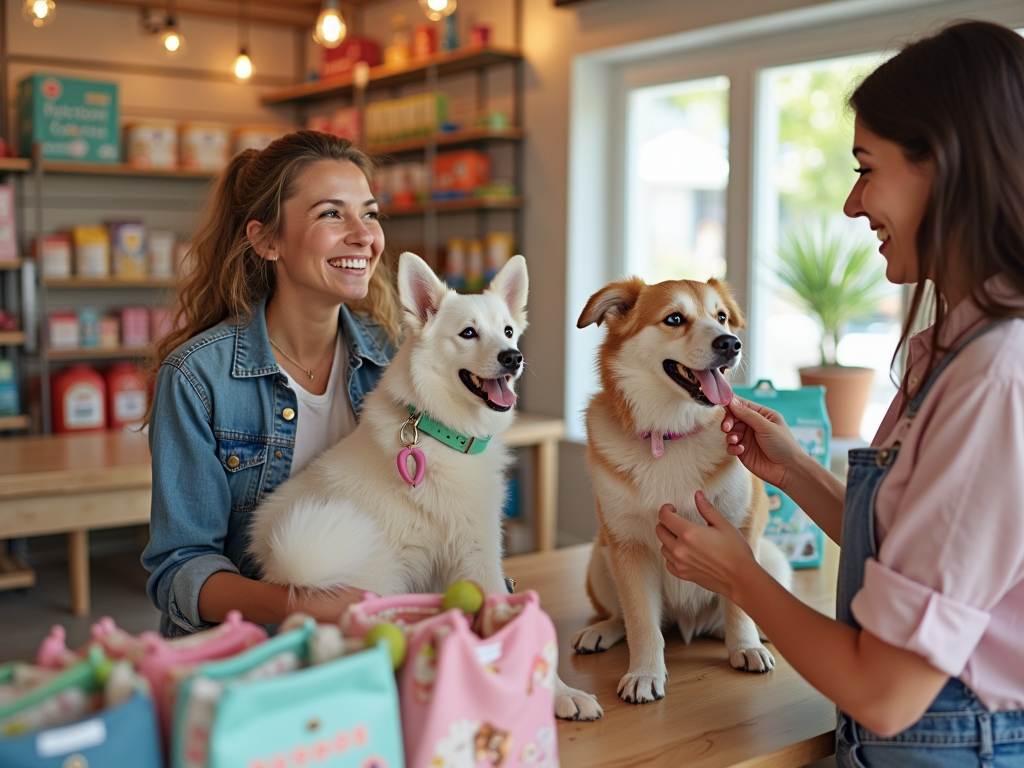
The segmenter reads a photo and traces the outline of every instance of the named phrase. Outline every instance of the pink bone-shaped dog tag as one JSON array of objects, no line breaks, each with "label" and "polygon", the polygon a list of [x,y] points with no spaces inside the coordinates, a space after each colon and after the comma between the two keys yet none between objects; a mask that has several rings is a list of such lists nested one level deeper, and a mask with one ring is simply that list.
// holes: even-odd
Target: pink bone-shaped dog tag
[{"label": "pink bone-shaped dog tag", "polygon": [[[405,447],[398,455],[397,463],[399,472],[403,480],[414,487],[421,483],[425,475],[426,461],[425,455],[420,449],[413,447]],[[415,466],[415,476],[410,476],[407,464],[408,456],[412,456]]]}]

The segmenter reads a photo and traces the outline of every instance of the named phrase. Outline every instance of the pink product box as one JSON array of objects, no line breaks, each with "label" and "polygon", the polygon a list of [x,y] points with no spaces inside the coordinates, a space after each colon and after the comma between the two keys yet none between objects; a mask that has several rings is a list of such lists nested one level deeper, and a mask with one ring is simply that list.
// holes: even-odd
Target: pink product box
[{"label": "pink product box", "polygon": [[122,345],[128,348],[146,346],[150,341],[150,310],[146,307],[125,307],[120,311],[121,321],[121,337]]},{"label": "pink product box", "polygon": [[162,307],[153,307],[150,312],[150,334],[153,341],[156,341],[166,335],[171,329],[171,324],[170,315],[166,308]]}]

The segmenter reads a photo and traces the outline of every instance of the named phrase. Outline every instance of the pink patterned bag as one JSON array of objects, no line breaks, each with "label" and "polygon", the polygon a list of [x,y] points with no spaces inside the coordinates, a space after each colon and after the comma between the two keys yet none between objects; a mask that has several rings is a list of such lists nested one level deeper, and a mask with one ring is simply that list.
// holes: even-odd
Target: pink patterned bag
[{"label": "pink patterned bag", "polygon": [[558,768],[554,704],[554,688],[557,666],[557,642],[554,624],[540,606],[538,593],[530,591],[519,594],[489,594],[480,612],[474,618],[457,609],[441,612],[441,595],[407,595],[388,598],[367,598],[345,616],[345,635],[357,637],[379,621],[389,621],[404,626],[408,641],[406,659],[399,671],[399,694],[407,768],[427,768],[433,766],[545,766]]}]

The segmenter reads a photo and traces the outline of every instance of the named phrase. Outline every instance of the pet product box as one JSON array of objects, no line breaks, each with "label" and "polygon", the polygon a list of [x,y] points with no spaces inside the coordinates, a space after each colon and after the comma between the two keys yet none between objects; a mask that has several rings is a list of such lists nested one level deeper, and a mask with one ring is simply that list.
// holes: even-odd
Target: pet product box
[{"label": "pet product box", "polygon": [[143,280],[147,275],[146,227],[141,221],[106,222],[110,233],[110,252],[113,275],[128,280]]},{"label": "pet product box", "polygon": [[348,35],[338,47],[331,49],[325,47],[320,68],[320,77],[325,78],[337,75],[346,75],[351,73],[356,63],[361,61],[365,62],[371,67],[378,66],[382,61],[380,44],[373,39],[352,35]]},{"label": "pet product box", "polygon": [[118,84],[111,82],[86,80],[46,74],[34,74],[19,82],[17,99],[19,155],[31,158],[33,144],[39,142],[43,159],[109,163],[121,160],[118,103]]},{"label": "pet product box", "polygon": [[[752,387],[734,386],[734,393],[745,399],[767,406],[782,415],[796,440],[805,451],[828,469],[830,462],[831,425],[825,407],[824,386],[809,386],[794,390],[776,390],[769,381],[761,380]],[[764,483],[769,499],[770,518],[764,535],[781,548],[794,568],[819,567],[822,562],[825,541],[823,531],[786,495],[772,485]]]},{"label": "pet product box", "polygon": [[477,188],[488,185],[490,181],[490,159],[487,154],[472,150],[439,153],[435,159],[434,188],[432,195],[435,200],[465,199],[473,196]]}]

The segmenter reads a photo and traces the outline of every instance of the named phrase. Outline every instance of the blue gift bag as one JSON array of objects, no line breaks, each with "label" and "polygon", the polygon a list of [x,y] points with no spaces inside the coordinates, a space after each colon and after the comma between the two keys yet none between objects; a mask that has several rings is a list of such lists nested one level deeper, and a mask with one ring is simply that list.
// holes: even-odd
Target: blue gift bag
[{"label": "blue gift bag", "polygon": [[[796,440],[806,452],[827,468],[830,462],[831,427],[825,405],[825,389],[821,386],[809,386],[794,390],[777,390],[768,380],[760,380],[753,386],[736,386],[732,388],[739,397],[767,406],[782,415]],[[825,540],[823,531],[786,495],[772,485],[764,483],[769,497],[770,518],[764,535],[781,548],[794,568],[816,567],[821,565]]]}]

